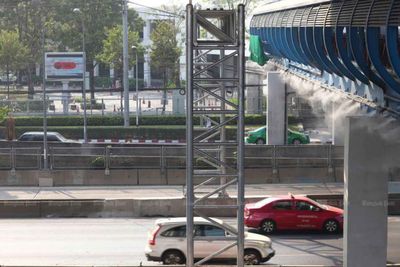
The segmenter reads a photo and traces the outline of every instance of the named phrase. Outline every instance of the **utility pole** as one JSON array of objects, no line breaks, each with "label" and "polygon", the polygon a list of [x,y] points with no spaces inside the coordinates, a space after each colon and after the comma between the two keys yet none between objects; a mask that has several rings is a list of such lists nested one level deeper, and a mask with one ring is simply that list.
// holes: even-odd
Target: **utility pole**
[{"label": "utility pole", "polygon": [[82,43],[83,63],[83,73],[82,92],[83,112],[83,133],[84,141],[85,145],[88,141],[87,134],[87,115],[86,94],[86,51],[85,30],[86,32],[85,25],[84,16],[82,11],[78,8],[74,8],[73,12],[79,14],[80,14],[81,18],[82,36]]},{"label": "utility pole", "polygon": [[[47,133],[47,103],[46,88],[45,67],[45,21],[43,17],[42,21],[42,25],[41,42],[43,52],[42,59],[42,78],[43,108],[43,133],[44,131],[43,140],[43,161],[44,165],[43,166],[44,170],[48,170],[48,159],[47,155],[48,155]],[[43,12],[41,12],[41,13],[44,18]]]},{"label": "utility pole", "polygon": [[128,56],[128,11],[127,0],[123,0],[123,13],[122,11],[123,19],[123,72],[124,102],[124,127],[129,127],[129,90],[128,69],[128,63],[129,65]]}]

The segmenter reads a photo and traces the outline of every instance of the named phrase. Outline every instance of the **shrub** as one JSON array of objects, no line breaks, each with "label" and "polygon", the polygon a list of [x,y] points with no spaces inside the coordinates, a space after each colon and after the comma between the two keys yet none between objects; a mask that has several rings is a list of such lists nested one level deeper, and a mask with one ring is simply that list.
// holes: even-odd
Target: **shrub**
[{"label": "shrub", "polygon": [[[173,115],[158,116],[154,115],[155,116],[143,116],[139,117],[139,123],[141,126],[160,125],[179,125],[183,126],[186,125],[186,117]],[[88,116],[88,126],[123,126],[123,117],[119,116]],[[76,126],[83,125],[83,116],[58,116],[56,117],[48,117],[48,126]],[[43,122],[43,117],[29,117],[25,116],[15,118],[17,126],[42,126]],[[263,115],[246,115],[245,120],[245,125],[264,125],[266,122],[266,117]],[[200,121],[200,117],[194,117],[193,125],[199,125]],[[289,116],[289,123],[297,123],[299,120]],[[132,116],[130,120],[131,125],[135,125],[136,117]],[[219,121],[219,116],[211,116],[212,120]],[[234,120],[227,125],[235,125]],[[89,102],[88,103],[87,109],[90,109]]]},{"label": "shrub", "polygon": [[103,157],[99,156],[101,157],[96,157],[95,159],[90,162],[90,166],[93,167],[99,167],[104,168],[105,166],[105,162],[104,157]]},{"label": "shrub", "polygon": [[[106,139],[157,139],[164,140],[168,139],[173,140],[186,140],[186,126],[143,126],[139,128],[133,126],[133,127],[126,128],[122,126],[114,127],[116,126],[108,127],[92,127],[88,126],[88,139],[97,139],[101,138]],[[74,139],[83,139],[83,126],[67,127],[48,126],[48,131],[55,131],[60,133],[67,138]],[[43,131],[42,127],[38,126],[34,127],[20,127],[22,126],[16,128],[16,135],[19,136],[23,133],[29,131]],[[227,128],[227,139],[235,139],[236,129],[232,128]],[[206,130],[205,128],[194,128],[195,136]]]},{"label": "shrub", "polygon": [[109,77],[94,77],[94,85],[95,87],[106,88],[111,88],[112,86],[113,79]]}]

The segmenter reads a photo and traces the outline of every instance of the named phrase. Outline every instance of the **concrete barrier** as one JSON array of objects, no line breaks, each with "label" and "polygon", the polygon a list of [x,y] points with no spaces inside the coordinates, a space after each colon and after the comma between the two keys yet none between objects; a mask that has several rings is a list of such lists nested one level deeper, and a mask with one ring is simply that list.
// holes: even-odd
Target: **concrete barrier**
[{"label": "concrete barrier", "polygon": [[[111,199],[59,200],[4,200],[0,201],[0,218],[38,218],[61,217],[88,217],[92,218],[105,217],[176,217],[185,216],[185,198],[154,198],[150,199]],[[343,207],[343,195],[336,194],[334,195],[309,195],[307,196],[321,203],[339,207]],[[400,194],[391,194],[388,203],[389,215],[400,215]],[[232,217],[236,216],[236,211],[232,209],[219,210],[209,209],[202,212],[209,216],[224,217]],[[218,198],[212,198],[203,203],[208,204],[228,205],[236,203],[236,198],[228,198],[224,199]],[[255,202],[263,198],[246,198],[246,203]]]}]

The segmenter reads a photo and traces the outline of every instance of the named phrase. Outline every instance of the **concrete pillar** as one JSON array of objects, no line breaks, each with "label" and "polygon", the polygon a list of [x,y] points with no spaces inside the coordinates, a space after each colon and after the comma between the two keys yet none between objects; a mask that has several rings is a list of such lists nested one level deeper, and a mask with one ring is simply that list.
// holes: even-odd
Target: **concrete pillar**
[{"label": "concrete pillar", "polygon": [[40,64],[36,64],[35,67],[35,72],[36,76],[40,76],[41,74],[41,68]]},{"label": "concrete pillar", "polygon": [[400,127],[388,123],[388,119],[373,117],[351,117],[346,120],[347,127],[345,138],[345,172],[344,183],[345,187],[344,198],[345,213],[344,228],[344,267],[381,267],[386,266],[387,254],[387,216],[388,194],[388,180],[390,169],[400,163],[400,143],[398,139]]},{"label": "concrete pillar", "polygon": [[62,98],[63,112],[64,114],[68,114],[69,108],[69,100],[70,98],[69,85],[68,81],[62,81]]},{"label": "concrete pillar", "polygon": [[114,67],[111,63],[110,68],[110,78],[114,78]]},{"label": "concrete pillar", "polygon": [[178,89],[173,91],[172,100],[172,104],[173,112],[171,112],[175,115],[181,115],[185,114],[185,96],[180,94]]},{"label": "concrete pillar", "polygon": [[[150,86],[151,84],[151,75],[150,56],[147,52],[144,56],[144,64],[143,68],[144,72],[144,76],[143,78],[146,86]],[[150,46],[151,44],[151,36],[152,24],[152,20],[148,18],[145,22],[143,30],[143,46]]]},{"label": "concrete pillar", "polygon": [[94,68],[94,77],[98,77],[99,75],[99,64],[97,64],[97,63],[94,59],[93,63],[95,67]]},{"label": "concrete pillar", "polygon": [[[262,86],[257,87],[255,86],[246,87],[246,114],[262,114],[262,99],[263,97]],[[253,85],[262,84],[265,79],[265,72],[262,67],[255,63],[251,61],[246,61],[246,84]]]},{"label": "concrete pillar", "polygon": [[150,56],[147,54],[145,54],[144,57],[144,78],[143,76],[145,85],[150,86],[151,84],[151,71],[150,60]]},{"label": "concrete pillar", "polygon": [[267,144],[272,145],[284,145],[285,141],[285,136],[286,132],[285,125],[285,86],[279,72],[267,72],[267,90],[268,94],[267,99]]}]

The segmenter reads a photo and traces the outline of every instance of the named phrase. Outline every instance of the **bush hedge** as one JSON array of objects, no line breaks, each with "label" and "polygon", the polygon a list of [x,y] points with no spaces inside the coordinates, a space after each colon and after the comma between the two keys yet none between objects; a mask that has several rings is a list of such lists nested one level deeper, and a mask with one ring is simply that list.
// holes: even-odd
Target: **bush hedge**
[{"label": "bush hedge", "polygon": [[[172,116],[141,116],[139,122],[140,126],[157,125],[186,125],[186,116]],[[88,126],[123,126],[123,117],[119,116],[88,116]],[[79,126],[83,125],[83,116],[58,116],[56,117],[49,117],[47,122],[49,126]],[[15,117],[16,126],[43,126],[43,117]],[[245,125],[263,125],[266,121],[265,115],[246,115],[245,120]],[[289,124],[291,124],[299,122],[297,118],[289,117]],[[130,121],[131,125],[134,125],[136,120],[135,116],[131,116]],[[196,125],[200,124],[200,118],[195,116],[194,123]],[[213,116],[213,120],[219,121],[219,117]],[[232,121],[229,125],[233,125],[236,122]]]},{"label": "bush hedge", "polygon": [[[186,140],[186,126],[146,126],[125,128],[122,126],[114,127],[88,127],[88,139],[155,139],[164,140],[168,139],[173,140]],[[60,133],[67,138],[74,139],[83,139],[83,127],[58,127],[54,126],[52,127],[48,127],[48,131],[55,131]],[[30,131],[43,131],[43,127],[31,127],[21,126],[16,128],[16,137],[20,136],[22,133]],[[236,132],[235,128],[227,128],[227,139],[234,139]],[[199,127],[194,130],[196,135],[206,130],[205,128]],[[0,132],[4,134],[4,127],[0,127]]]}]

